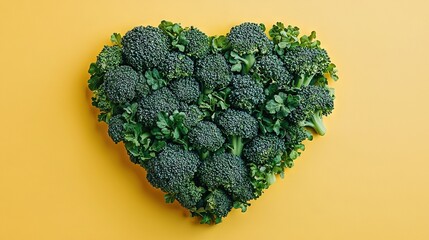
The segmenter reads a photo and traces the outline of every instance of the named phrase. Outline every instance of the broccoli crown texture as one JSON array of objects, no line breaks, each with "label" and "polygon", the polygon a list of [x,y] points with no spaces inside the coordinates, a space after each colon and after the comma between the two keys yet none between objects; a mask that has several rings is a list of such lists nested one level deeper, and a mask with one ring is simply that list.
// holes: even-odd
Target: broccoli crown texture
[{"label": "broccoli crown texture", "polygon": [[137,112],[137,118],[143,125],[148,126],[154,126],[157,120],[158,114],[162,112],[170,114],[179,108],[179,103],[172,92],[166,87],[160,89],[155,91],[151,94],[146,97],[144,97],[140,100]]},{"label": "broccoli crown texture", "polygon": [[202,121],[197,123],[195,127],[190,130],[189,135],[188,134],[190,143],[194,145],[196,148],[211,151],[215,151],[219,149],[223,144],[225,140],[220,130],[214,123],[206,121]]},{"label": "broccoli crown texture", "polygon": [[194,63],[192,59],[191,59],[187,56],[183,54],[175,52],[170,52],[167,56],[165,60],[161,62],[158,68],[163,75],[169,79],[175,79],[190,76],[193,74],[194,68]]},{"label": "broccoli crown texture", "polygon": [[204,88],[208,89],[212,89],[224,87],[230,83],[231,79],[231,74],[230,69],[225,59],[222,55],[218,54],[210,54],[201,59],[196,62],[196,66],[195,75],[196,79],[203,84]]},{"label": "broccoli crown texture", "polygon": [[102,72],[106,72],[110,70],[112,70],[122,64],[122,50],[119,46],[115,45],[116,46],[105,46],[97,57],[97,63],[96,61],[97,67],[98,65]]},{"label": "broccoli crown texture", "polygon": [[192,27],[183,32],[183,35],[187,41],[187,44],[185,48],[185,52],[188,54],[186,55],[197,58],[200,58],[208,54],[209,50],[210,50],[209,39],[207,35],[196,28]]},{"label": "broccoli crown texture", "polygon": [[107,72],[104,77],[105,85],[105,91],[108,98],[111,101],[118,104],[122,104],[132,100],[134,98],[136,91],[136,84],[139,78],[139,76],[136,71],[134,71],[131,67],[124,65],[125,66],[120,66],[111,71]]},{"label": "broccoli crown texture", "polygon": [[259,53],[265,54],[271,50],[272,50],[273,46],[272,42],[268,38],[259,24],[246,22],[231,28],[230,33],[226,36],[233,50],[240,54],[252,54],[256,52],[261,52]]},{"label": "broccoli crown texture", "polygon": [[169,40],[167,36],[158,28],[148,26],[146,27],[140,26],[133,29],[126,33],[122,40],[123,47],[123,51],[125,62],[134,68],[139,71],[150,68],[157,67],[161,62],[165,60],[169,52]]},{"label": "broccoli crown texture", "polygon": [[212,191],[208,197],[207,202],[207,208],[211,210],[217,217],[226,217],[231,210],[233,206],[233,202],[231,198],[226,192],[221,189],[216,189]]},{"label": "broccoli crown texture", "polygon": [[278,137],[274,135],[264,135],[256,137],[251,141],[245,145],[243,152],[244,159],[252,163],[259,165],[263,165],[269,162],[274,160],[277,156],[281,156],[285,151],[286,149],[284,141]]},{"label": "broccoli crown texture", "polygon": [[169,84],[168,86],[173,93],[179,101],[181,101],[185,103],[190,103],[195,102],[198,98],[201,92],[200,93],[199,83],[193,78],[190,77],[186,78],[182,78],[174,81]]},{"label": "broccoli crown texture", "polygon": [[265,96],[263,92],[264,90],[263,86],[253,79],[248,75],[234,75],[232,79],[232,90],[229,96],[229,100],[232,106],[237,108],[246,110],[250,110],[254,108],[265,100]]},{"label": "broccoli crown texture", "polygon": [[292,79],[293,77],[284,66],[284,65],[280,58],[276,55],[270,55],[266,55],[257,60],[255,69],[264,81],[265,82],[277,84],[280,88],[286,88]]},{"label": "broccoli crown texture", "polygon": [[121,116],[120,115],[116,115],[112,117],[111,117],[108,122],[108,134],[112,139],[115,143],[117,143],[123,140],[124,134],[124,122]]},{"label": "broccoli crown texture", "polygon": [[196,206],[200,201],[204,194],[205,190],[203,187],[199,187],[191,180],[186,183],[180,186],[177,193],[175,195],[176,198],[183,207],[190,209]]},{"label": "broccoli crown texture", "polygon": [[187,127],[191,128],[195,126],[199,122],[203,119],[204,115],[204,113],[195,105],[190,105],[182,104],[180,108],[181,112],[185,113],[185,118],[184,123]]},{"label": "broccoli crown texture", "polygon": [[237,136],[243,138],[252,138],[256,136],[258,132],[258,123],[256,119],[248,113],[243,111],[229,109],[224,112],[220,113],[218,117],[217,122],[220,127],[225,135],[230,136]]},{"label": "broccoli crown texture", "polygon": [[198,171],[202,183],[210,189],[224,188],[228,192],[236,199],[242,201],[247,201],[254,198],[252,187],[250,183],[248,170],[244,162],[240,157],[227,153],[223,153],[219,154],[216,154],[202,163]]}]

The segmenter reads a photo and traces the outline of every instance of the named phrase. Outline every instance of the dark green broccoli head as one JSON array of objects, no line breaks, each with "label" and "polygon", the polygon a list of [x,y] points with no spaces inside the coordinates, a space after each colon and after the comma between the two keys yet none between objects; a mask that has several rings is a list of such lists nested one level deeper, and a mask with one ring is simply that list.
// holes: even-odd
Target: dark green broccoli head
[{"label": "dark green broccoli head", "polygon": [[220,130],[214,123],[205,121],[200,121],[202,122],[197,123],[195,127],[190,130],[188,135],[190,143],[194,146],[199,149],[210,151],[215,151],[219,149],[223,144],[225,140]]},{"label": "dark green broccoli head", "polygon": [[160,154],[155,158],[148,160],[146,169],[147,171],[147,179],[153,186],[166,192],[175,194],[186,188],[196,172],[200,162],[199,158],[196,153],[184,150],[179,145],[168,144]]},{"label": "dark green broccoli head", "polygon": [[190,77],[186,78],[182,78],[174,81],[169,84],[168,86],[178,100],[188,104],[196,101],[201,93],[200,90],[199,83],[193,78]]},{"label": "dark green broccoli head", "polygon": [[209,89],[221,88],[226,86],[230,83],[231,79],[231,74],[230,69],[225,59],[222,55],[218,54],[210,54],[201,59],[199,59],[196,63],[195,76],[197,80],[203,84],[204,88]]},{"label": "dark green broccoli head", "polygon": [[184,123],[188,128],[192,128],[193,127],[204,118],[204,113],[197,107],[199,106],[193,105],[181,104],[180,109],[181,112],[185,113],[185,118]]},{"label": "dark green broccoli head", "polygon": [[139,77],[136,84],[136,97],[138,97],[140,99],[150,94],[151,93],[151,89],[148,83],[146,77],[145,79],[144,74],[140,73],[139,72]]},{"label": "dark green broccoli head", "polygon": [[169,40],[167,36],[158,28],[150,26],[145,27],[140,26],[133,29],[126,33],[122,40],[124,58],[126,63],[130,65],[134,68],[139,71],[150,68],[157,67],[166,57],[168,53],[169,47]]},{"label": "dark green broccoli head", "polygon": [[122,115],[116,115],[112,117],[111,117],[108,122],[108,134],[112,139],[115,143],[117,143],[123,140],[124,136],[124,122],[121,116]]},{"label": "dark green broccoli head", "polygon": [[114,46],[105,46],[97,57],[97,61],[96,63],[102,72],[106,72],[112,70],[122,64],[122,52],[120,47],[116,45]]},{"label": "dark green broccoli head", "polygon": [[251,141],[245,145],[243,152],[244,159],[248,161],[249,163],[253,163],[259,165],[263,165],[270,162],[273,162],[276,157],[280,157],[286,150],[285,141],[274,135],[264,135],[256,137]]},{"label": "dark green broccoli head", "polygon": [[304,140],[309,139],[311,140],[312,138],[311,134],[303,127],[297,124],[292,124],[287,127],[286,132],[284,139],[284,141],[288,150],[293,150],[296,146],[301,144]]},{"label": "dark green broccoli head", "polygon": [[293,77],[284,66],[283,62],[282,62],[278,56],[274,55],[265,55],[258,59],[255,66],[256,71],[259,76],[264,83],[273,83],[277,84],[279,88],[285,88],[289,84]]},{"label": "dark green broccoli head", "polygon": [[215,189],[208,195],[207,200],[207,204],[206,209],[210,210],[216,217],[226,217],[231,210],[233,206],[233,202],[230,196],[224,191],[220,189]]},{"label": "dark green broccoli head", "polygon": [[194,68],[194,63],[192,59],[191,59],[187,56],[183,54],[175,52],[170,52],[167,56],[164,61],[161,62],[158,68],[163,75],[170,80],[185,77],[190,76],[193,74]]},{"label": "dark green broccoli head", "polygon": [[203,194],[206,190],[202,187],[200,187],[196,186],[194,182],[191,180],[185,184],[181,185],[179,190],[175,195],[176,198],[182,206],[189,209],[193,208],[201,201]]},{"label": "dark green broccoli head", "polygon": [[324,49],[316,48],[311,48],[296,46],[296,47],[288,49],[281,58],[289,72],[295,75],[298,80],[295,84],[298,87],[309,85],[314,75],[318,74],[322,74],[327,71],[330,61],[329,57],[327,53]]},{"label": "dark green broccoli head", "polygon": [[130,66],[123,65],[116,68],[106,73],[104,77],[105,85],[105,91],[108,99],[114,103],[121,104],[125,103],[132,100],[135,96],[136,90],[136,84],[139,78],[139,76],[137,72],[133,70]]},{"label": "dark green broccoli head", "polygon": [[229,109],[221,113],[220,113],[217,119],[217,123],[222,130],[223,133],[228,136],[237,136],[243,138],[252,138],[256,136],[258,132],[258,123],[256,119],[247,112],[231,109]]},{"label": "dark green broccoli head", "polygon": [[254,108],[265,100],[264,89],[262,85],[253,79],[248,75],[234,75],[232,79],[232,90],[229,96],[229,101],[233,107],[246,110],[250,110]]},{"label": "dark green broccoli head", "polygon": [[250,179],[247,167],[242,159],[229,153],[222,153],[220,154],[216,154],[210,158],[206,159],[200,166],[198,173],[201,182],[210,189],[214,189],[223,188],[233,196],[233,198],[244,202],[254,198],[253,189],[250,183]]},{"label": "dark green broccoli head", "polygon": [[257,52],[265,54],[271,51],[273,47],[272,42],[268,38],[259,24],[246,22],[231,28],[230,32],[227,34],[227,38],[232,49],[241,55],[246,54],[252,54]]},{"label": "dark green broccoli head", "polygon": [[166,87],[157,90],[145,97],[140,100],[139,105],[137,111],[137,118],[139,122],[146,126],[150,127],[155,125],[157,120],[158,114],[162,112],[169,114],[173,113],[173,111],[179,109],[179,103],[172,92]]},{"label": "dark green broccoli head", "polygon": [[185,47],[185,53],[189,56],[197,58],[200,58],[208,54],[210,47],[209,43],[209,39],[207,35],[196,28],[192,27],[182,32],[183,36],[187,41],[187,43]]},{"label": "dark green broccoli head", "polygon": [[293,112],[288,116],[288,120],[295,124],[299,124],[299,125],[313,128],[319,135],[325,135],[326,129],[323,123],[322,118],[323,115],[327,116],[333,111],[334,105],[333,98],[330,91],[323,87],[315,86],[311,85],[302,87],[298,93],[298,95],[300,98],[300,103]]}]

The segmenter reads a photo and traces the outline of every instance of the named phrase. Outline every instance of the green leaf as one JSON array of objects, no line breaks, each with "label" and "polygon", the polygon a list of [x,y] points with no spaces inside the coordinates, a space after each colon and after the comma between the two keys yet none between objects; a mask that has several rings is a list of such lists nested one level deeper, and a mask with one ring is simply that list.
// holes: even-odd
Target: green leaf
[{"label": "green leaf", "polygon": [[122,38],[120,34],[118,33],[113,33],[110,38],[111,41],[113,45],[116,45],[122,47]]}]

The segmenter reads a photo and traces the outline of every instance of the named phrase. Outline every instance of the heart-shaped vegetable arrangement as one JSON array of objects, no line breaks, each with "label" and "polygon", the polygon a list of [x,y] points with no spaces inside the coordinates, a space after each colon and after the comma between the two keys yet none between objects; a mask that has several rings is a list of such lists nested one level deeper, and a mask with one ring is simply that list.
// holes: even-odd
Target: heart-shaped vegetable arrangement
[{"label": "heart-shaped vegetable arrangement", "polygon": [[108,123],[108,133],[115,143],[123,141],[132,162],[140,165],[147,170],[147,179],[153,186],[166,192],[165,199],[168,204],[176,200],[194,216],[201,216],[201,223],[218,223],[234,208],[240,208],[244,212],[249,205],[249,200],[258,198],[275,180],[277,175],[283,176],[285,168],[293,167],[293,162],[304,148],[303,141],[312,138],[313,134],[324,135],[326,131],[321,116],[330,114],[333,109],[334,91],[328,87],[328,78],[337,79],[335,67],[313,32],[309,35],[299,36],[299,28],[278,23],[270,29],[268,38],[263,24],[244,23],[232,28],[226,36],[208,36],[193,26],[184,28],[177,24],[163,20],[158,27],[137,27],[126,33],[123,39],[117,32],[111,36],[112,46],[105,46],[89,69],[90,74],[89,87],[93,93],[92,104],[100,109],[99,120]]}]

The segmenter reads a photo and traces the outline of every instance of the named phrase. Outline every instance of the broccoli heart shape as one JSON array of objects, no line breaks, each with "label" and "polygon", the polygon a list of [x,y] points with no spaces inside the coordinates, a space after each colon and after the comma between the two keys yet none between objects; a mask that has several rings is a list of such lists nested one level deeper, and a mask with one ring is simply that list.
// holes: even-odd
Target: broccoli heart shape
[{"label": "broccoli heart shape", "polygon": [[147,179],[151,185],[165,192],[165,201],[169,203],[177,201],[202,223],[219,223],[234,207],[246,211],[250,201],[259,198],[267,188],[275,182],[277,176],[283,177],[285,168],[291,168],[304,149],[304,141],[326,133],[323,117],[331,114],[334,107],[334,91],[328,85],[328,79],[337,80],[336,68],[313,31],[310,35],[300,35],[298,27],[277,23],[266,33],[265,25],[248,22],[232,27],[228,34],[210,37],[195,27],[183,27],[177,23],[162,21],[158,27],[148,26],[137,26],[122,36],[115,32],[111,37],[111,45],[103,47],[95,62],[90,65],[88,86],[92,93],[92,103],[99,111],[98,120],[108,124],[108,134],[115,143],[123,143],[132,163],[141,165],[147,172]]}]

